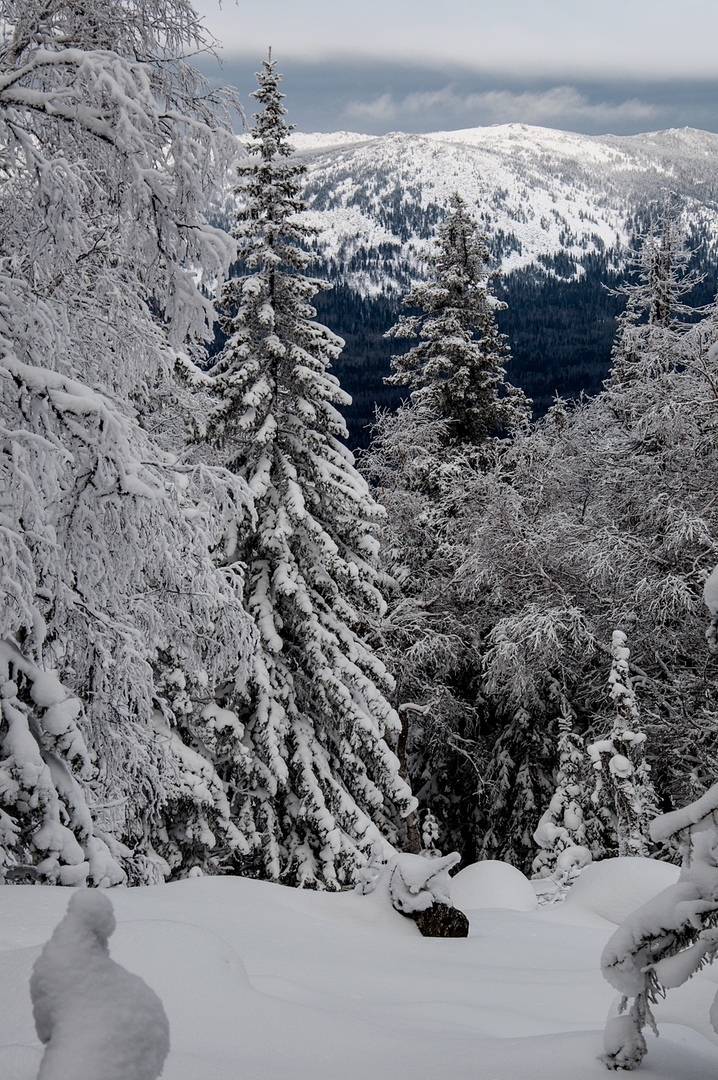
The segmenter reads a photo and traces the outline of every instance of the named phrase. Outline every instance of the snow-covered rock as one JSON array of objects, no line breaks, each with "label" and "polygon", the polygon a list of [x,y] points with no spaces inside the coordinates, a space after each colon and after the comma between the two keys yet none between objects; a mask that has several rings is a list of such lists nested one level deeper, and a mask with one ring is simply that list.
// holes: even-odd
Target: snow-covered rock
[{"label": "snow-covered rock", "polygon": [[678,880],[679,870],[675,865],[647,858],[621,857],[595,862],[583,869],[579,877],[568,892],[565,903],[570,906],[578,906],[591,911],[614,923],[620,923],[632,912]]},{"label": "snow-covered rock", "polygon": [[395,910],[402,914],[412,916],[419,912],[426,911],[436,903],[452,906],[452,889],[449,871],[460,859],[459,853],[452,853],[444,857],[430,858],[409,853],[396,853],[388,862],[373,885],[362,887],[363,893],[375,891],[386,894]]},{"label": "snow-covered rock", "polygon": [[109,957],[108,940],[115,928],[114,912],[109,899],[100,891],[81,890],[72,895],[65,918],[59,923],[34,966],[30,986],[37,1035],[46,1046],[37,1080],[157,1080],[169,1050],[169,1024],[160,999],[139,976],[130,973]]},{"label": "snow-covered rock", "polygon": [[496,860],[484,860],[468,866],[458,873],[451,881],[452,899],[456,906],[465,911],[485,908],[501,908],[519,911],[530,911],[537,908],[538,903],[535,891],[528,879],[515,866]]}]

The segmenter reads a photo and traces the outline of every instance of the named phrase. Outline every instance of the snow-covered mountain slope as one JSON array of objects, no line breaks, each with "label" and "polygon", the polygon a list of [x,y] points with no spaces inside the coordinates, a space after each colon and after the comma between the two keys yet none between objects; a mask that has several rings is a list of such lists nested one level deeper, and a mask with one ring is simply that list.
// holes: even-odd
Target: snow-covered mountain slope
[{"label": "snow-covered mountain slope", "polygon": [[593,137],[519,124],[511,124],[421,135],[393,134],[374,138],[346,133],[294,136],[297,153],[307,164],[308,218],[323,231],[316,244],[330,276],[364,295],[405,288],[407,281],[421,273],[421,264],[435,226],[454,190],[475,207],[505,273],[537,263],[549,272],[571,279],[581,272],[588,255],[608,255],[620,263],[625,245],[649,223],[651,210],[671,192],[680,196],[684,223],[708,252],[718,252],[718,135],[686,128],[626,137]]}]

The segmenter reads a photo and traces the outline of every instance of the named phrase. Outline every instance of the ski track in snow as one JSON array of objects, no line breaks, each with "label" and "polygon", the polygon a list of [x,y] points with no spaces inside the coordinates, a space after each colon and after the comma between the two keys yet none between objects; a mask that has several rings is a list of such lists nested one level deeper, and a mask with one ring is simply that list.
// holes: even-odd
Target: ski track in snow
[{"label": "ski track in snow", "polygon": [[[171,1049],[162,1080],[450,1080],[589,1080],[610,1075],[600,1060],[603,1024],[616,998],[599,971],[599,954],[616,925],[590,910],[591,888],[582,890],[581,902],[533,910],[470,909],[471,933],[467,940],[422,939],[412,923],[384,905],[377,895],[313,893],[239,878],[205,878],[152,887],[109,890],[118,924],[110,943],[112,957],[159,993],[170,1021]],[[34,1080],[43,1050],[34,1032],[28,985],[33,963],[67,907],[70,890],[45,886],[0,887],[0,1076],[4,1080]],[[718,974],[708,969],[669,996],[657,1009],[661,1037],[648,1036],[649,1053],[638,1074],[645,1080],[707,1080],[718,1073],[718,1039],[708,1024],[708,1008],[717,988]],[[605,873],[599,887],[605,905]]]}]

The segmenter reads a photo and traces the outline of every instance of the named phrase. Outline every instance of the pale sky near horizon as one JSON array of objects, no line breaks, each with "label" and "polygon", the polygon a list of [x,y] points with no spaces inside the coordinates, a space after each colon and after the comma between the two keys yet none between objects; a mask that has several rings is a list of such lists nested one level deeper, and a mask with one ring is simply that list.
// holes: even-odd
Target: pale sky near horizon
[{"label": "pale sky near horizon", "polygon": [[374,133],[394,129],[414,131],[520,121],[595,133],[610,131],[621,134],[667,127],[694,126],[718,131],[718,0],[572,0],[443,0],[439,3],[421,0],[235,0],[200,0],[195,4],[220,44],[225,64],[221,79],[236,84],[249,113],[252,75],[270,45],[284,75],[290,113],[302,130],[354,129]]}]

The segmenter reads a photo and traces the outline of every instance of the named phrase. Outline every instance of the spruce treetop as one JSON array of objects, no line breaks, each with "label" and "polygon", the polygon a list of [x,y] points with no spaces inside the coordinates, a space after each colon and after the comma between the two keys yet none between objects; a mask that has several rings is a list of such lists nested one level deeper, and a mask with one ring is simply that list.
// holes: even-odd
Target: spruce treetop
[{"label": "spruce treetop", "polygon": [[[285,95],[279,90],[282,75],[276,71],[276,63],[271,61],[271,49],[268,59],[262,62],[262,70],[256,73],[258,88],[250,95],[260,102],[261,110],[253,116],[248,153],[260,159],[238,167],[240,184],[237,190],[244,202],[234,234],[240,241],[240,252],[248,267],[254,267],[266,260],[297,269],[304,269],[310,260],[309,253],[295,245],[316,234],[317,230],[296,218],[305,208],[301,193],[301,178],[306,172],[306,165],[291,160],[294,150],[289,140],[296,127],[284,121],[287,111],[282,104]],[[313,282],[312,294],[319,290]]]},{"label": "spruce treetop", "polygon": [[259,159],[240,166],[237,193],[241,201],[235,233],[239,243],[239,254],[247,272],[231,279],[222,290],[222,305],[231,313],[222,324],[229,341],[211,372],[222,400],[207,418],[207,437],[218,446],[233,446],[238,451],[226,464],[248,476],[263,458],[261,447],[270,443],[285,447],[306,425],[314,431],[310,444],[331,442],[332,452],[343,458],[347,453],[335,439],[346,436],[345,422],[334,406],[350,400],[327,369],[340,353],[344,342],[314,319],[316,312],[310,301],[317,292],[331,287],[325,282],[302,274],[312,256],[302,245],[317,232],[302,220],[301,178],[306,166],[290,159],[293,152],[289,139],[293,127],[284,121],[285,111],[276,64],[268,58],[257,75],[259,86],[254,95],[263,107],[254,117],[249,153]]}]

